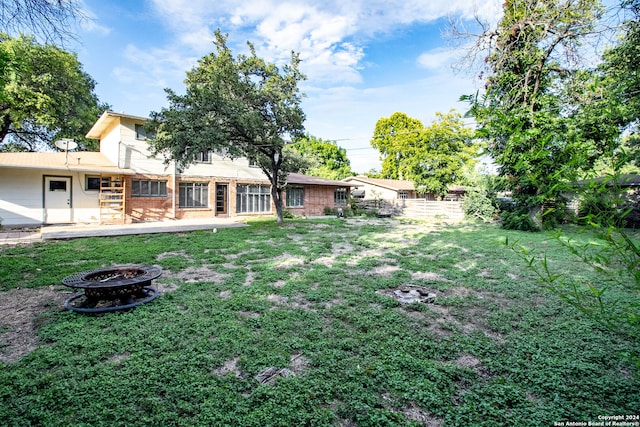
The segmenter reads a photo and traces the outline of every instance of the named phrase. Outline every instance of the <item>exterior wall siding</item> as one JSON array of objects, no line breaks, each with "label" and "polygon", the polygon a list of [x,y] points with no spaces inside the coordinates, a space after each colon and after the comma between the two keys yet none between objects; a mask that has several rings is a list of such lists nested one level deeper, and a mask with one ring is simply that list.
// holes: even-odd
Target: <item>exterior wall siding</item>
[{"label": "exterior wall siding", "polygon": [[[327,186],[314,186],[304,185],[304,206],[300,207],[291,207],[285,206],[285,209],[297,216],[315,216],[324,215],[325,211],[325,208],[330,208],[335,209],[334,192],[337,187]],[[283,196],[286,205],[286,191]]]},{"label": "exterior wall siding", "polygon": [[[263,180],[233,180],[216,177],[193,177],[177,176],[175,182],[175,189],[171,175],[157,175],[139,174],[126,178],[127,192],[125,199],[125,208],[127,216],[131,222],[158,221],[169,219],[188,219],[211,218],[217,216],[216,209],[216,184],[227,184],[227,205],[226,213],[222,214],[223,217],[236,216],[272,216],[275,211],[272,199],[270,212],[242,213],[236,213],[236,188],[238,184],[269,184]],[[208,207],[180,208],[179,203],[179,187],[181,183],[191,183],[195,182],[208,184]],[[135,197],[131,194],[132,180],[167,180],[167,197]]]},{"label": "exterior wall siding", "polygon": [[48,170],[8,168],[0,168],[0,224],[7,226],[38,225],[42,224],[44,220],[44,206],[43,189],[45,176],[53,177],[57,176],[71,178],[71,202],[72,214],[71,218],[74,223],[94,223],[99,221],[98,192],[86,189],[86,173]]},{"label": "exterior wall siding", "polygon": [[8,169],[2,168],[0,172],[0,213],[1,224],[5,226],[10,225],[28,225],[41,224],[43,219],[43,198],[42,194],[43,178],[42,172],[25,169]]},{"label": "exterior wall siding", "polygon": [[120,161],[120,151],[119,153],[121,137],[120,132],[120,127],[118,126],[116,121],[106,130],[103,136],[100,141],[100,150],[114,165],[121,166]]}]

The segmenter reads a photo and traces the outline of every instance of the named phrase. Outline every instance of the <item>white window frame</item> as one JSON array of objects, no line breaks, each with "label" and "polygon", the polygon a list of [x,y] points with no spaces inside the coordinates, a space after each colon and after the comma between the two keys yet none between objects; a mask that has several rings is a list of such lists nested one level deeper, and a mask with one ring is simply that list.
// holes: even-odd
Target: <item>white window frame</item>
[{"label": "white window frame", "polygon": [[268,213],[272,212],[271,203],[271,189],[270,185],[256,184],[237,184],[236,189],[236,213]]},{"label": "white window frame", "polygon": [[348,205],[348,192],[346,188],[336,188],[334,191],[334,205],[336,206],[343,207]]},{"label": "white window frame", "polygon": [[286,191],[286,207],[292,207],[297,208],[304,207],[305,191],[304,186],[287,186]]}]

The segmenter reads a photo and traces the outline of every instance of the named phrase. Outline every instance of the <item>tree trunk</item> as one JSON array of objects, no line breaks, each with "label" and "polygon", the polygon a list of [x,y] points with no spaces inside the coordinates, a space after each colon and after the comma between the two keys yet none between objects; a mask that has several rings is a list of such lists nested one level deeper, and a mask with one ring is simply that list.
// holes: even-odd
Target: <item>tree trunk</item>
[{"label": "tree trunk", "polygon": [[272,190],[271,192],[276,212],[276,219],[279,224],[282,224],[284,221],[283,210],[282,191],[276,184],[272,182]]},{"label": "tree trunk", "polygon": [[4,141],[9,132],[11,124],[11,120],[10,116],[7,112],[0,120],[0,143],[1,145]]},{"label": "tree trunk", "polygon": [[281,147],[279,148],[274,147],[274,151],[270,153],[271,161],[271,175],[267,174],[269,176],[271,183],[271,192],[276,212],[276,217],[278,224],[282,224],[284,221],[283,211],[282,190],[279,184],[279,173],[282,163],[283,156]]}]

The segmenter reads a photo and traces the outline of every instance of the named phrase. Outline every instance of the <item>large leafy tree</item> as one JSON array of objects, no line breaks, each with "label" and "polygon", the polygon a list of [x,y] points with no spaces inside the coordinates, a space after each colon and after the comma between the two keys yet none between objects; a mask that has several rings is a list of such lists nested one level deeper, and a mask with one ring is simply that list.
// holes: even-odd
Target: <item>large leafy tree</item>
[{"label": "large leafy tree", "polygon": [[53,142],[60,138],[72,138],[79,142],[80,149],[97,149],[96,142],[83,137],[101,112],[109,107],[105,104],[101,104],[94,92],[95,82],[83,69],[76,55],[49,44],[41,45],[25,35],[15,39],[5,35],[0,36],[0,151],[35,151],[48,148],[54,148]]},{"label": "large leafy tree", "polygon": [[438,195],[445,195],[450,185],[462,182],[469,167],[475,164],[480,148],[474,141],[474,130],[466,126],[459,113],[453,111],[446,114],[436,112],[436,118],[430,126],[424,128],[420,133],[414,144],[409,145],[400,169],[405,171],[404,175],[413,181],[416,189],[419,193],[430,193]]},{"label": "large leafy tree", "polygon": [[292,152],[299,156],[302,168],[299,170],[308,175],[329,179],[338,180],[354,175],[345,149],[339,146],[333,141],[327,141],[311,135],[306,135],[305,137],[296,140],[295,143],[287,146],[287,150]]},{"label": "large leafy tree", "polygon": [[165,89],[170,105],[159,112],[152,112],[150,125],[156,128],[156,136],[151,145],[155,152],[164,154],[167,160],[175,160],[181,168],[194,162],[199,152],[206,151],[224,152],[230,157],[246,157],[254,159],[269,179],[278,222],[283,222],[283,209],[282,192],[287,173],[293,171],[294,165],[285,158],[283,150],[288,138],[303,137],[305,116],[301,107],[302,94],[297,83],[306,77],[299,71],[299,56],[293,52],[289,63],[281,68],[258,57],[253,46],[249,43],[250,54],[234,56],[227,44],[227,36],[216,30],[214,42],[216,50],[200,59],[197,65],[187,73],[185,95],[179,95],[170,89]]},{"label": "large leafy tree", "polygon": [[476,53],[484,52],[486,66],[486,89],[484,94],[466,97],[472,104],[471,112],[478,124],[479,135],[489,140],[489,149],[520,208],[539,224],[541,208],[546,203],[561,203],[562,183],[575,179],[577,172],[590,169],[594,161],[604,153],[612,150],[617,130],[600,117],[602,110],[580,108],[593,102],[598,96],[597,80],[581,66],[578,60],[582,51],[582,44],[594,31],[603,11],[599,0],[507,0],[503,6],[504,13],[496,28],[485,27],[485,31],[476,40]]},{"label": "large leafy tree", "polygon": [[402,175],[402,168],[400,167],[404,155],[408,148],[415,144],[418,136],[424,127],[423,123],[419,120],[397,111],[387,118],[382,118],[377,121],[375,127],[373,137],[370,142],[372,147],[379,150],[382,162],[382,169],[379,176],[388,179],[410,179]]},{"label": "large leafy tree", "polygon": [[601,88],[601,96],[596,104],[598,115],[606,118],[628,134],[623,140],[623,147],[627,152],[629,161],[640,167],[640,139],[638,128],[640,113],[640,0],[623,0],[621,6],[627,17],[621,27],[621,33],[617,43],[605,52],[597,74],[602,81]]},{"label": "large leafy tree", "polygon": [[462,180],[465,170],[474,160],[478,153],[478,146],[473,142],[474,131],[465,125],[459,113],[452,111],[446,114],[438,113],[431,126],[425,127],[419,120],[409,117],[403,113],[394,113],[391,117],[378,120],[371,143],[374,147],[379,149],[383,157],[381,177],[392,179],[403,179],[413,181],[416,190],[421,193],[430,193],[438,195],[445,195],[449,186]]}]

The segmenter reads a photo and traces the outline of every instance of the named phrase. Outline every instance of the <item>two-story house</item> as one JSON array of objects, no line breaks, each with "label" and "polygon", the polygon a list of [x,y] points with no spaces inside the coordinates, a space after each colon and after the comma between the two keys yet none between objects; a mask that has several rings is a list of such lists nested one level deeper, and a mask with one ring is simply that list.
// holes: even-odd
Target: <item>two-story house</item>
[{"label": "two-story house", "polygon": [[[34,225],[39,224],[132,222],[213,217],[272,215],[274,211],[269,182],[263,172],[246,158],[230,159],[212,152],[199,153],[198,161],[184,170],[178,170],[174,163],[152,155],[144,131],[145,118],[106,111],[101,116],[85,136],[100,140],[100,152],[0,153],[0,225]],[[298,215],[322,215],[326,207],[333,208],[346,205],[350,187],[348,183],[294,174],[290,174],[285,189],[285,208]]]}]

